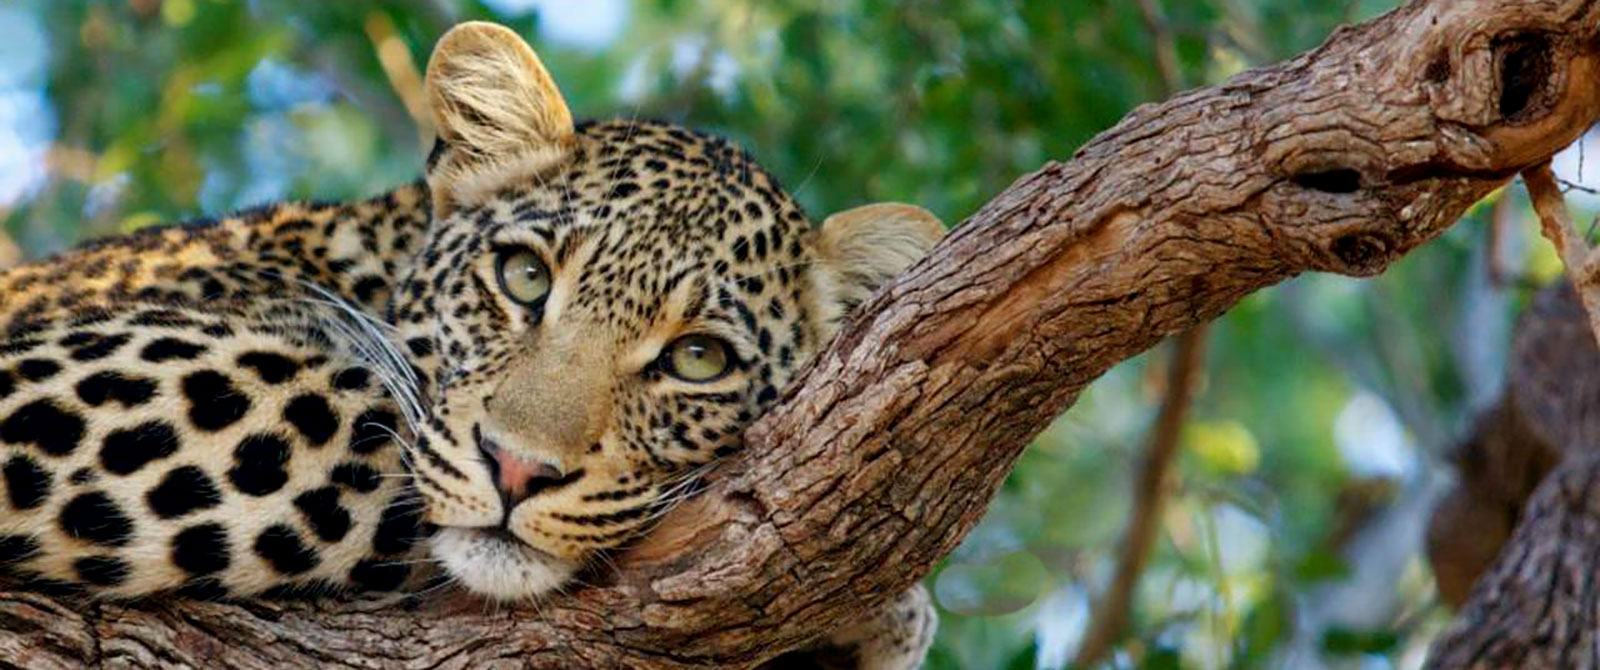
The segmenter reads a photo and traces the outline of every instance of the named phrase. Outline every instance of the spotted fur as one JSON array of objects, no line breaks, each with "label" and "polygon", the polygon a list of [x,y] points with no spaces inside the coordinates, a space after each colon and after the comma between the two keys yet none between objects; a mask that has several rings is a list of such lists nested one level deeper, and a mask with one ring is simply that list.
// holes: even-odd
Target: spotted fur
[{"label": "spotted fur", "polygon": [[[436,563],[448,579],[491,598],[517,601],[557,590],[604,552],[629,541],[690,490],[702,467],[740,448],[740,434],[833,334],[846,311],[935,242],[940,226],[926,211],[903,205],[872,205],[836,215],[815,228],[789,195],[741,149],[723,140],[657,121],[574,122],[536,55],[509,30],[467,23],[442,39],[429,66],[428,92],[440,138],[423,181],[353,204],[288,204],[101,241],[0,276],[0,576],[14,584],[122,598],[170,591],[209,596],[414,588]],[[933,630],[925,593],[917,589],[877,622],[885,632],[847,641],[871,669],[910,668],[919,663]],[[675,368],[671,352],[690,336],[725,346],[727,366],[716,376],[690,380]],[[548,274],[548,291],[532,303],[507,290],[503,264],[516,253],[535,256]]]}]

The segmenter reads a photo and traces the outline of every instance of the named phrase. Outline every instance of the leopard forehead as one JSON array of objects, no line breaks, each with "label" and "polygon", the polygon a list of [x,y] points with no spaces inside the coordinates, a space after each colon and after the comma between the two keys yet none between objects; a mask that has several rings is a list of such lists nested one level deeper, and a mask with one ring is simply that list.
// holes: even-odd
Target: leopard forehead
[{"label": "leopard forehead", "polygon": [[[754,299],[781,292],[796,298],[807,266],[806,234],[811,224],[793,199],[746,152],[733,143],[662,122],[619,120],[577,124],[573,149],[536,174],[514,176],[458,208],[434,232],[419,264],[419,278],[440,283],[448,293],[458,294],[470,288],[460,272],[488,249],[498,246],[539,246],[553,266],[578,265],[571,288],[572,304],[620,329],[656,321],[666,296],[688,282],[701,284],[689,296]],[[426,293],[428,286],[412,286],[413,297]],[[400,314],[401,322],[420,314]]]}]

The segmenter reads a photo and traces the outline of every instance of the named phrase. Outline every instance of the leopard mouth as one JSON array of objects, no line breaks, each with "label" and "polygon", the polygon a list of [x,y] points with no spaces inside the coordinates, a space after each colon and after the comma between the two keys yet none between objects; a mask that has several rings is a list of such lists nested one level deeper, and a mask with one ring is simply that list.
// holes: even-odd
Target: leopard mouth
[{"label": "leopard mouth", "polygon": [[508,601],[529,600],[557,591],[566,584],[578,570],[579,565],[536,549],[518,539],[503,527],[483,528],[446,527],[441,529],[431,540],[431,552],[451,577],[470,591],[495,600]]}]

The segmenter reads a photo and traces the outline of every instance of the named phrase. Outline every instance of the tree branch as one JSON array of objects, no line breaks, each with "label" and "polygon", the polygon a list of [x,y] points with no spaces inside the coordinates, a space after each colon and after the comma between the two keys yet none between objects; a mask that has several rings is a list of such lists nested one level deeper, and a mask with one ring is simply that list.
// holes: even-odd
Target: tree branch
[{"label": "tree branch", "polygon": [[772,412],[747,431],[747,450],[714,472],[707,489],[586,587],[533,608],[487,613],[481,604],[441,598],[410,609],[373,601],[226,605],[163,601],[77,607],[30,594],[0,594],[0,654],[29,668],[113,665],[120,667],[430,667],[635,668],[746,667],[815,639],[903,592],[955,546],[974,525],[1026,444],[1105,370],[1171,334],[1214,318],[1250,292],[1310,269],[1369,275],[1444,230],[1472,203],[1574,140],[1597,116],[1597,0],[1422,0],[1359,27],[1344,29],[1309,54],[1138,110],[1084,147],[1069,164],[1051,164],[1021,179],[972,216],[927,258],[869,302]]},{"label": "tree branch", "polygon": [[[1197,378],[1203,369],[1207,324],[1202,323],[1173,337],[1172,356],[1167,373],[1165,393],[1134,480],[1134,499],[1127,526],[1117,552],[1114,571],[1105,591],[1096,602],[1091,620],[1072,665],[1079,668],[1093,667],[1112,647],[1126,627],[1137,585],[1160,533],[1162,515],[1174,483],[1170,471],[1178,453],[1182,428],[1188,412]],[[1170,97],[1184,88],[1176,46],[1176,39],[1158,0],[1139,0],[1140,16],[1152,43],[1152,55],[1158,71],[1164,95]]]},{"label": "tree branch", "polygon": [[1533,204],[1540,219],[1542,233],[1554,246],[1565,267],[1567,276],[1588,315],[1591,331],[1600,343],[1600,259],[1596,259],[1594,250],[1577,230],[1565,206],[1564,196],[1549,164],[1545,163],[1530,169],[1522,174]]}]

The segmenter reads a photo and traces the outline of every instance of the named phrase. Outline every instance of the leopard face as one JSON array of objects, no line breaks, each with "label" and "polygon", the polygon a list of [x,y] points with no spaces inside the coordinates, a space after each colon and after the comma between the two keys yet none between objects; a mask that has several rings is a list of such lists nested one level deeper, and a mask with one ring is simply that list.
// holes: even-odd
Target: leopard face
[{"label": "leopard face", "polygon": [[625,121],[576,124],[538,57],[511,31],[489,24],[464,24],[441,40],[429,65],[427,90],[440,140],[428,168],[434,218],[409,276],[398,286],[391,316],[414,370],[392,370],[389,381],[414,428],[406,453],[430,523],[440,526],[430,550],[452,576],[470,589],[495,598],[517,599],[557,589],[591,558],[632,538],[690,487],[701,466],[738,449],[743,428],[778,396],[804,362],[826,343],[847,310],[926,251],[941,235],[939,222],[920,208],[874,204],[835,215],[815,229],[791,197],[744,152],[724,141],[662,123]]}]

